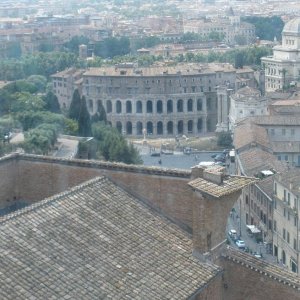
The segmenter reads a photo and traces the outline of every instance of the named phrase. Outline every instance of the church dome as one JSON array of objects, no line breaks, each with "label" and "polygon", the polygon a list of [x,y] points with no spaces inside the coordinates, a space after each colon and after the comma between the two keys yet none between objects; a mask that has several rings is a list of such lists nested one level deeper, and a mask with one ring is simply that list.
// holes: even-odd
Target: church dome
[{"label": "church dome", "polygon": [[283,29],[283,34],[290,34],[300,36],[300,18],[295,18],[286,23]]}]

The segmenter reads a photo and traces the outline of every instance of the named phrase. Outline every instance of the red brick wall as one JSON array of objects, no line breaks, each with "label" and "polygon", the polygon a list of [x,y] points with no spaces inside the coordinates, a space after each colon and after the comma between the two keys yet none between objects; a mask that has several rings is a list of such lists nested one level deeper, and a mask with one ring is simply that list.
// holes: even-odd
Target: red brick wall
[{"label": "red brick wall", "polygon": [[228,260],[222,259],[220,263],[224,267],[225,271],[224,273],[223,298],[225,300],[239,300],[243,299],[252,300],[265,300],[269,299],[273,300],[294,299],[292,300],[300,299],[300,293],[298,290],[277,281],[265,275],[260,273],[234,262]]},{"label": "red brick wall", "polygon": [[[6,163],[0,163],[0,174],[7,173],[9,175],[3,184],[6,188],[3,194],[9,196],[16,194],[18,198],[35,202],[65,190],[97,176],[105,175],[122,187],[162,213],[184,227],[191,230],[192,226],[192,189],[188,187],[187,182],[191,179],[184,177],[174,177],[167,175],[162,175],[148,174],[144,172],[126,172],[116,169],[111,170],[103,168],[85,166],[82,163],[79,168],[75,163],[55,163],[50,161],[34,160],[20,160],[16,162],[12,160]],[[4,195],[1,199],[5,199]]]},{"label": "red brick wall", "polygon": [[2,208],[8,205],[9,205],[17,199],[18,199],[18,190],[19,186],[18,181],[18,165],[16,160],[14,159],[7,159],[9,160],[5,160],[1,161],[0,166],[0,179],[1,177],[0,184],[0,208]]}]

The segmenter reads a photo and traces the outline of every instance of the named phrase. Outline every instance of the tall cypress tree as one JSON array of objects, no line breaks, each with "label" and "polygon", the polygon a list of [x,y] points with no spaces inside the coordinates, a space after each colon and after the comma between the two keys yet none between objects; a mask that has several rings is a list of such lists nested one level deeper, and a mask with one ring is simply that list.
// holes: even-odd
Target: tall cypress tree
[{"label": "tall cypress tree", "polygon": [[79,91],[76,88],[73,95],[72,100],[69,111],[69,117],[74,120],[78,122],[78,135],[83,136],[91,136],[91,122],[89,112],[88,113],[85,97],[80,97]]}]

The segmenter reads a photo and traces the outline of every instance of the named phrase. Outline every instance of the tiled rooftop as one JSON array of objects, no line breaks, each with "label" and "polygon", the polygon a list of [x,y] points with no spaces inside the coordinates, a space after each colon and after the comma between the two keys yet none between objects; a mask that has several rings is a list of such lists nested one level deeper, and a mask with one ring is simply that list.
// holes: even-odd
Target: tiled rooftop
[{"label": "tiled rooftop", "polygon": [[[218,71],[229,72],[234,72],[235,70],[231,65],[227,64],[215,64],[181,64],[177,66],[157,66],[140,68],[128,67],[109,67],[93,68],[89,68],[84,74],[85,76],[135,76],[139,77],[144,76],[152,76],[175,75],[194,75],[206,73],[213,73]],[[120,71],[125,72],[121,75]]]},{"label": "tiled rooftop", "polygon": [[104,177],[92,180],[70,190],[42,201],[5,217],[0,223],[0,280],[1,284],[0,299],[170,299],[186,299],[221,271],[214,266],[201,263],[192,256],[192,240],[185,232],[149,209]]},{"label": "tiled rooftop", "polygon": [[189,183],[190,186],[195,189],[213,196],[216,197],[221,197],[232,193],[239,190],[248,185],[255,182],[257,180],[254,178],[245,177],[237,176],[225,176],[223,180],[222,184],[219,184],[206,180],[202,178],[197,178],[190,182]]},{"label": "tiled rooftop", "polygon": [[243,167],[243,173],[248,176],[253,176],[257,174],[259,172],[263,170],[268,170],[273,169],[277,172],[281,172],[285,170],[286,168],[286,163],[277,160],[277,159],[273,154],[263,150],[259,148],[252,148],[244,151],[239,154],[239,158]]},{"label": "tiled rooftop", "polygon": [[255,124],[248,119],[245,120],[240,122],[236,128],[235,127],[234,138],[234,144],[236,149],[239,149],[248,145],[255,143],[259,144],[267,148],[270,148],[270,144],[268,135],[266,129],[262,127]]}]

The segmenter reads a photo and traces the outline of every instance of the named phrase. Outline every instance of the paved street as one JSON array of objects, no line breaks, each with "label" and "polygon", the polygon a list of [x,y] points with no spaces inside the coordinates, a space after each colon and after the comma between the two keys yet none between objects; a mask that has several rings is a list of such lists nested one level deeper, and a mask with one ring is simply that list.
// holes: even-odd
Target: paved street
[{"label": "paved street", "polygon": [[[246,224],[242,223],[243,224],[240,223],[239,210],[239,205],[237,202],[234,207],[235,211],[236,212],[231,213],[228,219],[227,230],[227,234],[230,229],[234,229],[237,231],[238,235],[245,243],[248,248],[250,253],[254,253],[254,252],[262,254],[262,259],[270,263],[272,263],[278,265],[277,262],[277,258],[272,255],[267,253],[266,247],[265,244],[256,242],[254,237],[252,237],[247,233],[247,229]],[[237,248],[237,247],[234,242],[230,239],[231,245]]]}]

